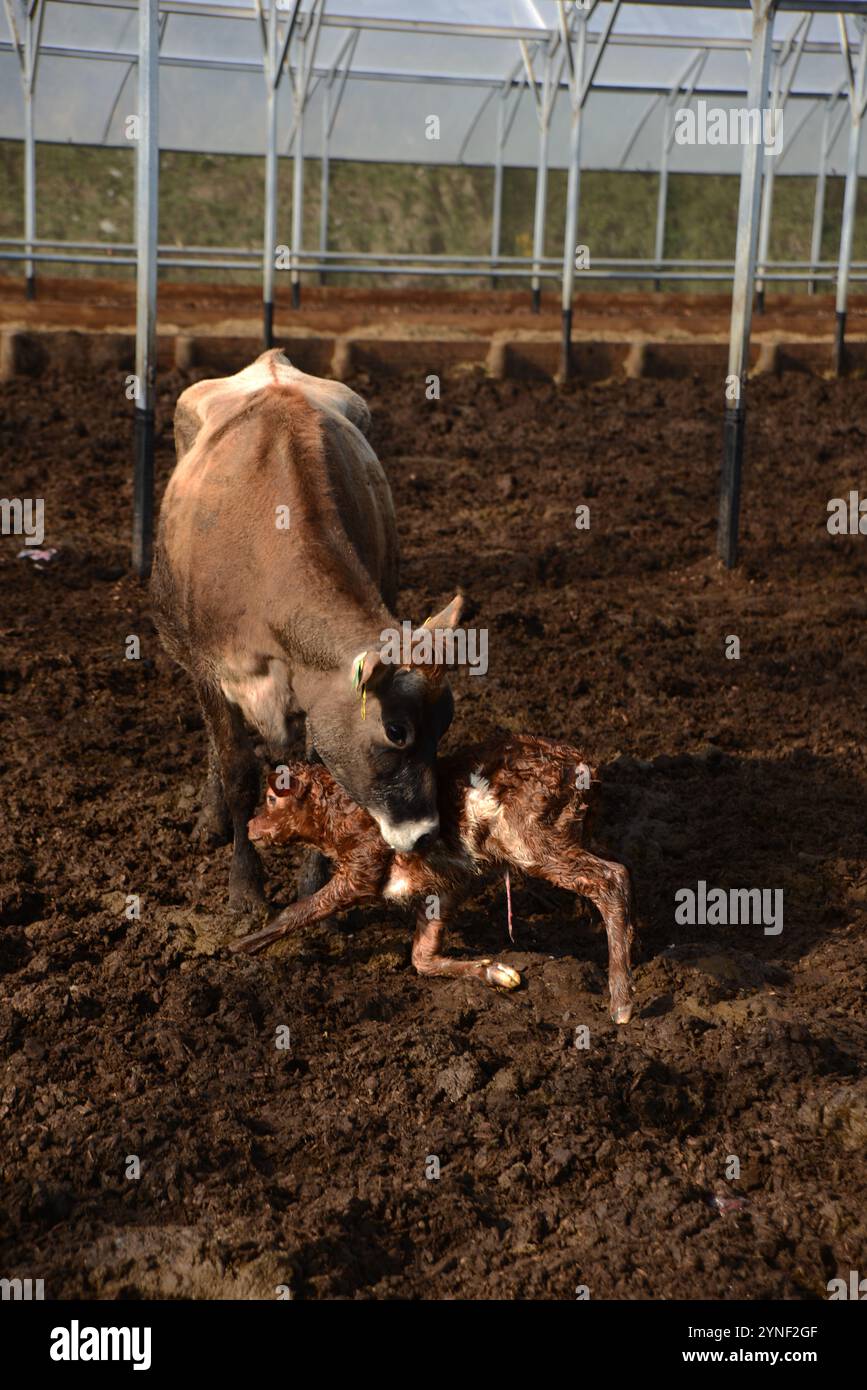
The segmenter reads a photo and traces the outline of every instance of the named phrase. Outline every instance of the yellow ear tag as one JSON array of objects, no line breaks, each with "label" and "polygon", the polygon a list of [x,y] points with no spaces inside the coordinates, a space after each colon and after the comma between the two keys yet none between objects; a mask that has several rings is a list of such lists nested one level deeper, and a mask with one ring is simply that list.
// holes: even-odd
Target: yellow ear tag
[{"label": "yellow ear tag", "polygon": [[[360,684],[367,652],[363,651],[355,660],[351,682],[354,690],[358,690]],[[361,691],[361,717],[363,721],[366,717],[366,686],[362,686]]]}]

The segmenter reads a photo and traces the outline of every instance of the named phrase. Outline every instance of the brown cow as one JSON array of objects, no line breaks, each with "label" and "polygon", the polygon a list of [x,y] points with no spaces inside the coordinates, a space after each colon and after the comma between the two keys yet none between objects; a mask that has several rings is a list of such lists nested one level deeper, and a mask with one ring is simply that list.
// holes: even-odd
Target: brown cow
[{"label": "brown cow", "polygon": [[[398,553],[391,489],[365,434],[370,416],[364,401],[346,386],[297,371],[280,350],[271,350],[233,377],[199,382],[182,393],[175,412],[176,466],[163,498],[151,591],[164,648],[193,678],[210,738],[209,774],[197,829],[204,837],[235,837],[230,882],[230,905],[251,911],[263,901],[261,863],[247,836],[247,823],[259,796],[260,773],[249,731],[257,733],[274,762],[284,755],[294,720],[305,716],[308,755],[320,758],[353,799],[370,811],[390,847],[406,851],[437,835],[436,749],[453,716],[453,699],[441,668],[391,666],[379,657],[383,630],[399,627],[392,614],[398,583]],[[462,603],[458,597],[428,624],[454,628]]]}]

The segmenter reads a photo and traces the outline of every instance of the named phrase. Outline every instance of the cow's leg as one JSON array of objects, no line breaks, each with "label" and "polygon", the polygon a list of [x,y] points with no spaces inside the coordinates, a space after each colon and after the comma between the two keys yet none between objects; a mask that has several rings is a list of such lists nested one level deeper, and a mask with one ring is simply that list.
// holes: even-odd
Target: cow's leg
[{"label": "cow's leg", "polygon": [[193,830],[193,836],[206,845],[220,845],[228,842],[232,835],[232,820],[223,790],[219,760],[213,739],[209,737],[208,768],[202,798],[200,811]]},{"label": "cow's leg", "polygon": [[[298,876],[297,889],[299,899],[313,896],[328,883],[331,872],[331,865],[327,857],[314,848],[308,848],[304,855]],[[309,723],[305,721],[305,752],[307,762],[322,763],[314,747],[310,730]]]},{"label": "cow's leg", "polygon": [[622,864],[606,861],[579,848],[571,848],[550,862],[533,868],[531,872],[562,888],[568,889],[589,899],[600,912],[606,929],[609,952],[609,988],[612,1019],[619,1024],[627,1024],[632,1016],[630,960],[633,931],[631,920],[631,883],[628,871]]},{"label": "cow's leg", "polygon": [[229,879],[229,906],[238,911],[256,911],[264,904],[263,873],[260,859],[248,836],[248,822],[255,810],[260,788],[260,769],[238,708],[230,703],[220,691],[209,685],[201,684],[198,690],[206,722],[216,753],[225,801],[231,818],[234,836],[234,847]]},{"label": "cow's leg", "polygon": [[488,985],[510,990],[518,987],[521,982],[520,974],[511,967],[488,958],[467,961],[444,956],[442,952],[447,916],[456,905],[456,901],[441,896],[438,916],[430,920],[424,908],[418,911],[412,947],[412,964],[420,975],[459,976],[475,978]]}]

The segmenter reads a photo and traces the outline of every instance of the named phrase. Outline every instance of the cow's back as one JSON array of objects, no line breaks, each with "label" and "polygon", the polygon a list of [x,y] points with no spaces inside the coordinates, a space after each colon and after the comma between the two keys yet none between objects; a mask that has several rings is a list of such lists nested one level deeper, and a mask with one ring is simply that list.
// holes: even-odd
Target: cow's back
[{"label": "cow's back", "polygon": [[175,433],[178,461],[163,499],[155,558],[153,593],[161,634],[172,655],[190,669],[218,674],[224,659],[250,665],[273,658],[282,638],[298,627],[302,614],[307,628],[327,620],[342,592],[390,610],[396,598],[398,555],[392,498],[385,474],[365,435],[370,415],[362,399],[342,384],[298,372],[279,351],[270,351],[236,376],[197,383],[181,394],[175,413]]}]

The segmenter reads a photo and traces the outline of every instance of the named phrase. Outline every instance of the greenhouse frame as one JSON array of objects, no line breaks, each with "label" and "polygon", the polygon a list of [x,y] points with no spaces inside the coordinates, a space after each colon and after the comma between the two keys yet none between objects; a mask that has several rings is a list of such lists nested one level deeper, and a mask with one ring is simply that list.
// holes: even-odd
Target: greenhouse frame
[{"label": "greenhouse frame", "polygon": [[[713,0],[703,5],[634,3],[630,0],[277,0],[225,3],[209,0],[4,0],[9,32],[0,43],[0,135],[24,142],[24,236],[0,241],[0,259],[24,264],[28,296],[36,295],[38,263],[134,264],[137,278],[136,429],[134,564],[142,574],[149,565],[152,519],[157,268],[262,269],[263,341],[273,343],[275,273],[285,252],[294,307],[300,304],[302,273],[531,277],[533,308],[538,310],[543,280],[560,284],[562,324],[560,376],[569,375],[582,169],[645,171],[659,174],[654,257],[630,261],[593,257],[592,278],[732,281],[729,359],[718,546],[725,565],[735,563],[752,299],[770,282],[836,282],[835,363],[843,363],[849,285],[867,274],[852,258],[857,185],[865,155],[861,134],[867,98],[867,1],[858,0]],[[490,254],[446,256],[331,251],[328,246],[329,179],[332,160],[486,166],[494,169]],[[161,148],[265,156],[263,248],[158,246],[158,163]],[[42,141],[116,146],[136,142],[135,242],[127,245],[41,240],[36,223],[36,136]],[[664,255],[668,182],[676,172],[740,174],[737,238],[733,262],[667,260]],[[775,174],[811,175],[816,183],[809,261],[772,263],[769,256]],[[503,171],[507,164],[536,170],[532,255],[501,255]],[[544,256],[547,170],[566,169],[568,178],[563,256]],[[819,260],[826,178],[842,172],[846,180],[837,264]],[[317,248],[302,246],[305,156],[321,159],[321,221]],[[277,167],[289,153],[294,162],[290,245],[278,246]],[[765,112],[774,118],[773,138],[711,139],[712,131]],[[685,112],[694,122],[686,139]]]}]

